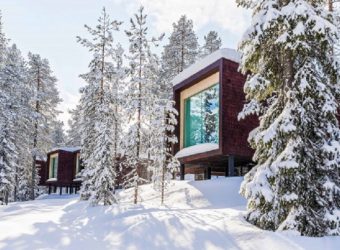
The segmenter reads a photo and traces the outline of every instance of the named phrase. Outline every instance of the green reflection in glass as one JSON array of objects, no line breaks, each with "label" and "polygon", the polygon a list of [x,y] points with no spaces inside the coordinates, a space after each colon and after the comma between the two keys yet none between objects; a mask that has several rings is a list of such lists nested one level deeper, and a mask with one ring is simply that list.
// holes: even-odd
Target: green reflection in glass
[{"label": "green reflection in glass", "polygon": [[186,99],[185,100],[185,121],[184,140],[184,147],[186,147],[204,143],[218,143],[219,139],[219,83],[211,87],[196,94]]}]

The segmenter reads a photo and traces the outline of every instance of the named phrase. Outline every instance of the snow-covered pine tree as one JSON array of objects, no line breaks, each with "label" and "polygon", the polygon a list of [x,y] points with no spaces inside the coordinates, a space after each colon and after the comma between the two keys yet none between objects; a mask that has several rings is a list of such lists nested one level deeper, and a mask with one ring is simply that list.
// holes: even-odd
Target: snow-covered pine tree
[{"label": "snow-covered pine tree", "polygon": [[[13,133],[13,116],[9,110],[5,111],[0,106],[0,115],[1,119],[0,128],[1,133],[0,134],[0,196],[4,201],[7,205],[9,198],[12,194],[15,188],[15,177],[16,161],[18,156],[16,147],[14,143],[15,139]],[[1,100],[0,102],[4,101],[3,96],[0,96]]]},{"label": "snow-covered pine tree", "polygon": [[[12,122],[13,129],[11,133],[14,139],[15,151],[13,156],[21,156],[16,158],[15,167],[14,166],[15,176],[15,188],[13,196],[11,194],[11,200],[26,200],[29,198],[23,194],[29,189],[28,181],[30,177],[28,174],[31,167],[31,135],[32,127],[30,127],[32,118],[32,109],[30,101],[32,96],[32,92],[27,81],[27,70],[26,63],[16,45],[12,45],[8,50],[5,64],[1,72],[1,80],[3,84],[7,85],[7,90],[9,89],[11,110],[10,111],[14,119]],[[2,86],[4,91],[6,87]]]},{"label": "snow-covered pine tree", "polygon": [[287,230],[310,236],[340,235],[340,185],[339,168],[340,164],[339,127],[337,118],[339,91],[338,72],[333,60],[332,49],[337,31],[332,19],[321,0],[272,0],[237,0],[238,4],[253,10],[252,25],[246,32],[239,48],[243,53],[241,66],[244,73],[250,72],[244,88],[248,102],[245,106],[240,118],[248,114],[259,114],[260,125],[248,136],[251,146],[255,149],[254,160],[257,164],[246,177],[241,187],[241,192],[248,200],[248,209],[247,220],[263,229],[276,230]]},{"label": "snow-covered pine tree", "polygon": [[80,146],[81,144],[81,122],[80,124],[81,118],[81,106],[78,104],[74,109],[67,111],[69,112],[71,116],[69,120],[68,121],[69,128],[67,131],[67,143],[65,144],[72,146]]},{"label": "snow-covered pine tree", "polygon": [[148,129],[150,124],[150,105],[155,97],[154,88],[157,79],[156,74],[158,66],[157,56],[151,52],[151,44],[157,45],[157,42],[161,40],[164,34],[157,38],[148,38],[148,30],[146,21],[147,16],[144,12],[144,8],[140,7],[134,19],[130,19],[131,26],[130,30],[126,32],[130,42],[129,50],[130,54],[128,58],[130,62],[129,80],[127,92],[127,99],[125,107],[126,112],[130,115],[130,126],[127,135],[122,143],[124,151],[125,162],[121,165],[126,169],[122,171],[127,173],[125,176],[124,187],[134,187],[135,191],[134,198],[134,203],[137,204],[138,194],[138,186],[143,180],[140,178],[139,169],[145,168],[147,161],[147,150],[150,145],[150,141],[148,137],[150,130]]},{"label": "snow-covered pine tree", "polygon": [[[125,90],[125,86],[124,81],[126,77],[127,73],[127,69],[123,65],[124,50],[119,42],[113,52],[114,73],[114,77],[112,80],[112,88],[110,89],[112,97],[112,107],[114,111],[114,126],[113,130],[115,141],[114,139],[113,152],[113,157],[117,159],[121,157],[121,149],[120,147],[123,134],[123,124],[125,121],[123,113],[123,108],[125,100],[123,99],[123,95]],[[116,168],[118,172],[121,167],[118,166]]]},{"label": "snow-covered pine tree", "polygon": [[96,123],[96,134],[94,150],[91,161],[93,162],[93,173],[90,177],[90,181],[92,184],[91,189],[91,193],[89,200],[92,205],[98,205],[99,203],[103,203],[103,205],[111,205],[118,202],[115,195],[115,188],[117,175],[116,160],[114,156],[115,136],[114,127],[115,121],[113,113],[113,107],[110,93],[110,89],[105,89],[109,86],[104,86],[105,92],[103,99],[102,104],[97,108],[100,115]]},{"label": "snow-covered pine tree", "polygon": [[[338,1],[332,0],[328,0],[328,7],[330,12],[332,12],[335,25],[336,25],[338,33],[340,34],[340,2]],[[340,66],[340,35],[339,35],[338,36],[336,42],[334,43],[334,47],[333,49],[336,62],[339,68]]]},{"label": "snow-covered pine tree", "polygon": [[8,46],[8,40],[5,35],[3,31],[3,27],[2,16],[1,9],[0,12],[0,68],[3,67],[3,66],[5,62],[7,46]]},{"label": "snow-covered pine tree", "polygon": [[[1,69],[0,74],[0,141],[0,198],[7,204],[10,196],[14,190],[16,162],[16,159],[18,156],[17,150],[15,146],[15,140],[14,133],[15,128],[14,124],[15,118],[15,114],[13,111],[13,104],[12,95],[13,91],[12,86],[10,82],[8,82],[8,77],[5,75],[6,63],[4,63]],[[3,60],[7,61],[6,60],[6,55],[3,55]],[[6,50],[2,53],[6,54]]]},{"label": "snow-covered pine tree", "polygon": [[161,195],[161,204],[164,204],[165,195],[165,191],[169,183],[173,173],[177,171],[179,164],[178,160],[172,154],[172,146],[178,142],[177,138],[174,134],[175,126],[177,125],[177,121],[176,117],[178,114],[177,110],[173,107],[174,105],[173,101],[170,101],[166,99],[158,99],[152,107],[153,113],[151,124],[152,131],[150,143],[149,153],[151,156],[152,164],[151,164],[153,174],[152,177],[153,183],[156,190],[160,191]]},{"label": "snow-covered pine tree", "polygon": [[59,113],[56,108],[61,101],[56,85],[57,80],[54,76],[47,59],[43,59],[37,54],[28,53],[28,80],[33,92],[33,97],[31,100],[34,111],[33,120],[32,118],[33,128],[32,144],[33,146],[31,168],[30,199],[34,199],[36,196],[37,185],[39,177],[37,173],[36,164],[36,159],[43,159],[46,155],[47,151],[51,148],[52,143],[50,134],[51,134],[52,125],[56,122],[56,117]]},{"label": "snow-covered pine tree", "polygon": [[162,73],[165,79],[169,79],[170,82],[176,75],[195,62],[197,58],[199,53],[199,49],[198,40],[196,35],[193,29],[193,24],[192,20],[186,18],[186,14],[180,17],[177,23],[173,23],[173,31],[169,38],[169,43],[164,46],[164,50],[162,54]]},{"label": "snow-covered pine tree", "polygon": [[201,49],[201,57],[204,57],[210,54],[219,49],[222,45],[222,41],[217,32],[215,31],[209,31],[209,33],[205,36],[204,37],[204,44]]},{"label": "snow-covered pine tree", "polygon": [[93,53],[93,58],[89,65],[90,71],[80,76],[88,83],[82,90],[82,94],[80,102],[81,116],[81,157],[85,167],[82,173],[81,199],[86,200],[90,199],[91,204],[94,205],[101,203],[108,205],[116,202],[114,193],[116,181],[116,158],[113,156],[114,152],[115,137],[114,128],[116,124],[114,118],[120,114],[115,113],[115,106],[118,102],[113,94],[114,83],[117,83],[117,78],[121,76],[117,71],[112,59],[116,56],[117,51],[113,44],[113,32],[119,30],[120,22],[116,21],[111,21],[104,7],[102,13],[98,20],[98,25],[94,28],[84,25],[92,37],[92,40],[78,37],[78,41],[91,52]]},{"label": "snow-covered pine tree", "polygon": [[51,138],[52,136],[52,146],[53,148],[57,148],[60,147],[65,146],[66,140],[66,138],[64,130],[64,123],[61,121],[56,120],[52,125]]}]

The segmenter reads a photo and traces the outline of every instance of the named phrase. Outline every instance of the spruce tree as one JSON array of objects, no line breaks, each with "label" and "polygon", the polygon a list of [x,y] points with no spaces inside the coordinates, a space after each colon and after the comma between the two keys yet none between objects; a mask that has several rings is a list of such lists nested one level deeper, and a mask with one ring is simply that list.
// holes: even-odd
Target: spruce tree
[{"label": "spruce tree", "polygon": [[117,88],[118,77],[121,77],[113,61],[117,53],[113,43],[113,32],[119,30],[120,22],[116,21],[111,21],[104,8],[98,20],[98,25],[94,28],[84,25],[92,37],[91,39],[77,37],[79,42],[93,53],[93,58],[89,64],[90,71],[80,76],[88,83],[82,90],[82,94],[80,102],[81,116],[81,157],[85,167],[82,173],[81,199],[85,200],[89,199],[92,205],[97,205],[101,203],[105,205],[109,205],[117,202],[114,193],[116,182],[116,158],[113,156],[114,152],[115,139],[114,127],[116,126],[115,119],[119,114],[114,106],[118,104],[117,96],[113,90]]},{"label": "spruce tree", "polygon": [[61,101],[56,85],[57,80],[54,76],[47,59],[40,58],[41,55],[29,53],[28,58],[28,81],[33,91],[33,96],[31,101],[34,112],[32,122],[33,131],[32,140],[32,159],[31,166],[30,199],[35,199],[39,175],[37,174],[36,163],[36,159],[43,159],[46,155],[47,151],[50,149],[52,144],[51,135],[52,126],[56,121],[56,117],[58,114],[56,107]]},{"label": "spruce tree", "polygon": [[135,188],[134,201],[136,205],[138,196],[138,185],[146,180],[141,179],[139,168],[145,168],[145,164],[148,159],[147,154],[147,150],[150,145],[149,135],[150,131],[147,129],[150,124],[150,105],[155,97],[154,87],[156,83],[158,66],[158,59],[156,55],[151,52],[151,43],[157,45],[157,42],[162,39],[164,34],[157,38],[148,38],[148,29],[146,21],[147,16],[144,12],[144,8],[140,7],[134,19],[130,18],[131,28],[126,33],[129,39],[130,45],[129,49],[130,55],[128,56],[130,67],[128,74],[129,80],[126,96],[127,100],[124,108],[130,116],[131,121],[127,135],[122,143],[124,153],[125,161],[123,165],[127,173],[125,176],[124,187],[131,187]]},{"label": "spruce tree", "polygon": [[174,134],[175,126],[177,125],[177,121],[176,117],[178,114],[177,110],[173,107],[175,103],[166,99],[159,99],[150,107],[153,111],[153,114],[151,122],[152,134],[150,134],[151,141],[149,151],[148,151],[151,155],[152,163],[151,165],[153,174],[152,177],[153,185],[155,190],[160,191],[161,195],[161,204],[164,205],[165,196],[165,192],[170,182],[171,178],[177,170],[180,162],[172,154],[172,146],[178,142],[177,138]]},{"label": "spruce tree", "polygon": [[27,192],[29,189],[28,180],[30,180],[29,170],[31,167],[31,157],[32,147],[31,143],[32,135],[32,128],[33,110],[31,105],[32,91],[27,80],[27,67],[25,61],[16,45],[12,45],[8,50],[6,62],[5,66],[2,72],[4,77],[3,80],[5,80],[12,89],[11,94],[11,112],[14,119],[13,126],[14,130],[12,132],[14,139],[15,148],[16,148],[14,155],[21,156],[16,158],[15,167],[15,182],[14,180],[15,188],[12,198],[14,200],[28,200]]},{"label": "spruce tree", "polygon": [[249,136],[250,145],[255,149],[254,160],[257,164],[246,176],[240,191],[248,200],[248,213],[246,219],[261,228],[271,230],[287,230],[296,232],[302,235],[313,236],[340,235],[340,220],[339,216],[340,202],[340,188],[339,165],[340,161],[339,128],[337,117],[339,92],[338,71],[334,63],[332,49],[336,37],[337,31],[329,12],[325,10],[324,1],[318,0],[276,0],[272,1],[260,0],[237,0],[239,5],[253,10],[252,25],[246,32],[243,40],[240,45],[240,49],[243,54],[241,66],[243,73],[250,73],[244,87],[248,102],[245,106],[240,118],[250,114],[259,114],[259,125]]},{"label": "spruce tree", "polygon": [[71,117],[68,121],[69,128],[67,131],[67,145],[74,146],[80,146],[81,144],[81,119],[81,106],[78,104],[73,110],[69,110],[70,115],[71,113]]},{"label": "spruce tree", "polygon": [[165,79],[169,79],[170,82],[174,77],[196,61],[199,53],[199,47],[197,37],[193,29],[193,20],[187,19],[186,14],[180,17],[177,23],[173,23],[173,30],[169,38],[169,43],[164,46],[164,50],[162,54],[162,68],[163,74]]},{"label": "spruce tree", "polygon": [[57,148],[60,147],[65,146],[66,139],[65,136],[64,127],[63,129],[64,123],[61,121],[55,121],[52,125],[52,134],[51,132],[52,146],[53,148]]},{"label": "spruce tree", "polygon": [[217,50],[219,50],[222,45],[222,41],[217,32],[215,31],[211,31],[205,36],[204,37],[204,44],[201,50],[201,56],[204,57],[212,53]]},{"label": "spruce tree", "polygon": [[3,27],[2,16],[1,9],[0,12],[0,68],[3,67],[3,66],[5,62],[7,46],[8,46],[8,40],[5,35],[3,31]]}]

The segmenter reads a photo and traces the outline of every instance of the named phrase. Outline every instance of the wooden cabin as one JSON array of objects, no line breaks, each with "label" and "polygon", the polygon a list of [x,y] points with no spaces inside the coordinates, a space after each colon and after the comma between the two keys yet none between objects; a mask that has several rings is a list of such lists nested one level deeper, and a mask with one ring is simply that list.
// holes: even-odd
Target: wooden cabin
[{"label": "wooden cabin", "polygon": [[45,180],[43,184],[49,188],[49,193],[54,192],[59,188],[59,191],[61,194],[63,189],[68,193],[76,192],[80,188],[81,180],[78,176],[82,168],[80,161],[80,147],[62,147],[50,151],[47,155],[47,161],[45,175],[40,177]]},{"label": "wooden cabin", "polygon": [[230,49],[221,49],[204,58],[186,69],[173,79],[173,83],[174,99],[176,107],[179,113],[178,122],[175,132],[180,142],[174,147],[174,151],[181,164],[181,179],[184,179],[185,174],[195,174],[195,179],[210,179],[211,175],[226,176],[244,175],[249,169],[252,163],[253,150],[249,146],[247,140],[249,132],[257,126],[259,120],[255,117],[249,117],[243,121],[238,121],[238,114],[242,109],[245,102],[245,97],[243,91],[246,76],[241,74],[238,70],[240,60],[240,56],[237,51]]}]

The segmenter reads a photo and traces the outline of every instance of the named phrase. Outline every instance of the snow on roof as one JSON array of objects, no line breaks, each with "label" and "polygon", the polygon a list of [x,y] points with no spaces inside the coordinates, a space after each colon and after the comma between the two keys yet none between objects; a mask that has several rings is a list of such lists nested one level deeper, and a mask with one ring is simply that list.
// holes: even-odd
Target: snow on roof
[{"label": "snow on roof", "polygon": [[60,151],[59,150],[70,152],[75,152],[80,150],[82,148],[78,147],[60,147],[58,148],[54,148],[48,152]]},{"label": "snow on roof", "polygon": [[223,58],[230,60],[237,63],[240,63],[241,58],[241,54],[235,50],[234,49],[226,48],[222,48],[199,60],[195,63],[184,70],[180,73],[172,80],[173,86],[174,86],[180,83],[191,76],[203,69],[220,59]]},{"label": "snow on roof", "polygon": [[174,157],[181,158],[188,156],[206,152],[218,149],[219,147],[219,145],[215,143],[203,143],[205,144],[200,144],[184,148],[178,152],[177,153]]}]

